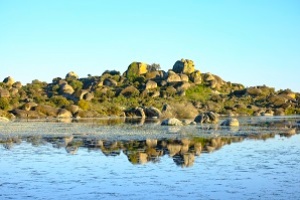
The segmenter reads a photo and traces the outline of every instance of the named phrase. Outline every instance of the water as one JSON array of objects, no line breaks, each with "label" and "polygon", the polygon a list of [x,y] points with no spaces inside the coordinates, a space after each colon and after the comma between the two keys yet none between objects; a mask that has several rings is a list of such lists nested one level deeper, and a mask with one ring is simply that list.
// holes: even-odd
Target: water
[{"label": "water", "polygon": [[0,149],[0,199],[151,199],[300,199],[300,136],[298,129],[298,116],[291,119],[283,118],[248,118],[240,119],[241,125],[240,129],[231,130],[218,127],[196,126],[177,128],[162,127],[156,124],[122,124],[111,126],[95,123],[71,123],[67,124],[54,122],[19,122],[0,124],[0,141],[2,145]]}]

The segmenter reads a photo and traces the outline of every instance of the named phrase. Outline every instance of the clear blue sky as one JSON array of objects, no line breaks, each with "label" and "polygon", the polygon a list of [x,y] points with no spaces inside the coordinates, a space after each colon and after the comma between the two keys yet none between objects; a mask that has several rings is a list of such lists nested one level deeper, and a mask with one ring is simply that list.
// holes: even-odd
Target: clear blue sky
[{"label": "clear blue sky", "polygon": [[6,77],[11,76],[24,84],[35,79],[51,82],[54,77],[63,77],[70,71],[74,71],[81,77],[85,77],[89,74],[94,75],[100,75],[107,69],[115,69],[124,72],[132,61],[140,61],[148,63],[159,63],[164,70],[171,69],[176,60],[183,58],[192,59],[201,72],[210,72],[218,75],[227,81],[242,83],[246,86],[265,85],[281,89],[289,88],[300,93],[300,0],[185,0],[153,0],[149,1],[133,0],[0,0],[0,82]]}]

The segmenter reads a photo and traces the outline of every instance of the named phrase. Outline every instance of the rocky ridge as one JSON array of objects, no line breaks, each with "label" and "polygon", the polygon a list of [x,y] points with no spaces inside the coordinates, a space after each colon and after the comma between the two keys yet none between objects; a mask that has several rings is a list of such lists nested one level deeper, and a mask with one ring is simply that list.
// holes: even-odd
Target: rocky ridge
[{"label": "rocky ridge", "polygon": [[[9,119],[20,118],[95,118],[108,116],[134,118],[154,118],[165,120],[164,124],[175,122],[173,118],[184,119],[194,119],[193,123],[218,123],[218,116],[267,116],[300,114],[300,94],[287,89],[277,91],[273,88],[265,86],[245,87],[241,84],[233,83],[224,80],[219,76],[209,73],[202,73],[196,69],[193,60],[182,59],[175,62],[173,68],[167,71],[161,70],[158,64],[149,65],[142,62],[132,62],[124,73],[114,70],[108,70],[99,76],[90,76],[81,79],[75,72],[69,72],[64,78],[58,77],[53,79],[51,83],[35,80],[31,83],[24,85],[10,77],[5,78],[0,84],[0,117]],[[237,124],[230,120],[227,124]],[[182,124],[175,120],[177,124]]]}]

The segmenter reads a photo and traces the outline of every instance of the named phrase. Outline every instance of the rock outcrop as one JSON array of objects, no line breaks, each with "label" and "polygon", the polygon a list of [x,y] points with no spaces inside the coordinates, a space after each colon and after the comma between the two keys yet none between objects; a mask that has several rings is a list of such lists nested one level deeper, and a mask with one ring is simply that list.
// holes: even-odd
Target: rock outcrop
[{"label": "rock outcrop", "polygon": [[6,77],[3,81],[3,83],[8,84],[6,85],[12,86],[15,82],[15,80],[10,76]]},{"label": "rock outcrop", "polygon": [[[6,116],[13,111],[17,117],[58,117],[58,110],[65,109],[71,111],[72,117],[85,117],[124,116],[126,111],[128,117],[155,118],[169,118],[171,122],[173,117],[180,119],[194,119],[194,123],[218,123],[218,114],[234,117],[239,116],[264,116],[300,114],[300,94],[287,89],[277,91],[273,88],[265,86],[245,87],[241,84],[223,81],[219,76],[209,73],[202,73],[195,69],[194,62],[186,59],[177,61],[172,68],[166,72],[160,69],[158,64],[149,65],[141,62],[132,62],[122,76],[119,71],[108,70],[99,76],[93,76],[89,74],[87,78],[79,78],[74,72],[70,72],[63,78],[58,77],[53,79],[51,83],[35,80],[23,86],[20,82],[16,82],[10,77],[5,78],[0,85],[0,111],[4,113],[0,116]],[[173,109],[169,109],[165,105],[161,112],[158,108],[162,108],[164,103],[171,105]],[[187,125],[192,123],[187,120],[180,122]]]},{"label": "rock outcrop", "polygon": [[176,61],[174,65],[173,66],[173,71],[177,73],[191,74],[192,73],[195,71],[195,66],[193,61],[191,60],[186,59],[182,59],[177,61]]},{"label": "rock outcrop", "polygon": [[74,72],[72,71],[67,74],[66,75],[66,79],[71,78],[78,79],[79,78],[77,74]]},{"label": "rock outcrop", "polygon": [[128,67],[128,68],[125,73],[125,76],[130,79],[134,78],[143,74],[146,74],[147,72],[147,65],[146,63],[138,62],[132,62]]}]

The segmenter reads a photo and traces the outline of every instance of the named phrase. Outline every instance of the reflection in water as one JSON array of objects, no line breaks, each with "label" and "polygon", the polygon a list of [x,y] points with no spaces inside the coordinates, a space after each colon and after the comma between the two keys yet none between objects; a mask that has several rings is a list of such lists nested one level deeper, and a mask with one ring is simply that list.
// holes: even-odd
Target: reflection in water
[{"label": "reflection in water", "polygon": [[[99,150],[106,156],[118,156],[123,152],[132,164],[144,164],[150,162],[159,162],[161,157],[166,155],[172,158],[175,164],[179,166],[186,167],[192,166],[195,160],[195,156],[200,156],[201,153],[209,153],[220,149],[225,145],[237,142],[241,142],[245,139],[265,140],[269,138],[274,138],[276,134],[274,133],[266,133],[264,134],[255,134],[231,136],[226,135],[224,136],[200,137],[193,137],[177,139],[164,138],[160,139],[132,140],[108,140],[93,136],[77,135],[60,136],[52,135],[19,136],[12,136],[6,135],[6,137],[1,136],[0,142],[4,148],[8,150],[12,149],[14,145],[21,144],[23,140],[35,146],[45,145],[50,143],[55,148],[65,148],[66,152],[70,154],[76,154],[79,148],[86,148],[90,151]],[[280,136],[290,137],[292,135],[296,134],[296,129],[292,128],[280,132]]]},{"label": "reflection in water", "polygon": [[[55,148],[65,148],[66,152],[70,154],[76,154],[79,148],[86,148],[90,151],[95,150],[100,150],[105,156],[118,156],[123,152],[132,164],[144,164],[150,162],[159,162],[161,157],[167,155],[179,166],[186,167],[192,166],[196,157],[203,153],[209,153],[220,149],[225,145],[236,142],[240,142],[247,139],[265,140],[269,138],[274,138],[276,134],[287,137],[297,134],[297,130],[299,125],[299,116],[292,117],[276,117],[268,118],[264,117],[244,118],[239,119],[241,127],[230,128],[207,124],[197,126],[175,127],[162,127],[152,120],[150,125],[139,126],[146,122],[139,119],[131,119],[119,118],[104,120],[82,121],[78,121],[74,123],[47,123],[31,122],[27,123],[21,122],[0,124],[0,142],[4,149],[10,150],[15,145],[21,144],[23,140],[35,146],[45,145],[50,143]],[[131,125],[121,125],[126,123]]]},{"label": "reflection in water", "polygon": [[145,124],[141,127],[140,123],[120,124],[109,126],[96,122],[61,123],[55,122],[16,122],[0,123],[0,199],[110,199],[269,199],[300,199],[299,192],[299,173],[300,168],[299,123],[300,118],[294,119],[264,118],[246,118],[240,119],[240,127],[235,130],[214,125],[200,125],[177,127],[173,129],[169,127],[162,127],[158,124]]}]

